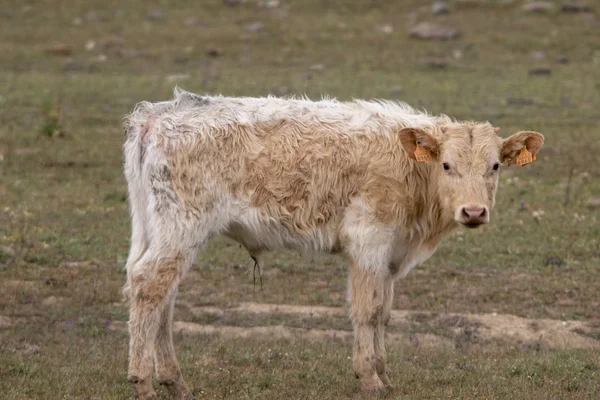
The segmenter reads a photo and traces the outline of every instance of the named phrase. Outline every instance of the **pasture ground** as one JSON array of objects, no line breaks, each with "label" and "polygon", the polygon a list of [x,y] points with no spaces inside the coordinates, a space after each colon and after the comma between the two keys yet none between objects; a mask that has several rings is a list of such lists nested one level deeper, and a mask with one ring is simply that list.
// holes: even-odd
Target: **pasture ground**
[{"label": "pasture ground", "polygon": [[[536,162],[524,168],[504,168],[491,224],[475,231],[459,231],[447,238],[432,258],[396,284],[395,317],[390,332],[389,358],[395,389],[372,398],[409,399],[591,399],[600,398],[600,208],[587,207],[591,199],[600,197],[600,18],[600,3],[591,1],[592,12],[564,13],[557,1],[553,10],[536,14],[523,11],[523,1],[459,0],[449,2],[451,14],[432,17],[429,3],[414,0],[353,2],[307,0],[271,2],[250,0],[231,6],[220,0],[173,2],[61,1],[0,2],[0,330],[0,391],[2,399],[127,399],[133,394],[126,380],[127,312],[120,295],[128,246],[129,222],[122,166],[122,118],[138,100],[168,100],[176,84],[193,92],[235,95],[306,94],[315,99],[324,93],[340,98],[391,98],[461,119],[490,120],[505,136],[522,129],[542,131],[547,141]],[[264,290],[253,290],[252,261],[237,244],[217,237],[199,257],[180,289],[175,315],[177,352],[184,376],[198,398],[263,399],[332,399],[361,397],[351,366],[350,324],[343,315],[346,269],[343,259],[331,256],[302,256],[293,252],[272,252],[264,268]],[[461,29],[459,39],[441,42],[407,38],[408,29],[423,20]]]}]

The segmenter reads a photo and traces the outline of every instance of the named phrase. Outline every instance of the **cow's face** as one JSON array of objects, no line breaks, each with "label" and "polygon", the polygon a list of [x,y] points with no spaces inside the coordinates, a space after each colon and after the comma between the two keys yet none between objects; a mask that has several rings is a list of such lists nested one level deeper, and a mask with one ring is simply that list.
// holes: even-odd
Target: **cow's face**
[{"label": "cow's face", "polygon": [[[489,222],[490,212],[494,205],[500,166],[513,163],[524,164],[528,162],[522,158],[531,156],[533,160],[545,138],[537,132],[519,132],[504,140],[497,135],[499,129],[493,127],[488,123],[453,123],[441,127],[431,134],[419,129],[405,128],[400,131],[402,145],[412,159],[432,164],[433,172],[432,183],[436,182],[444,213],[452,215],[457,222],[469,228],[474,228]],[[522,152],[524,148],[532,154]]]}]

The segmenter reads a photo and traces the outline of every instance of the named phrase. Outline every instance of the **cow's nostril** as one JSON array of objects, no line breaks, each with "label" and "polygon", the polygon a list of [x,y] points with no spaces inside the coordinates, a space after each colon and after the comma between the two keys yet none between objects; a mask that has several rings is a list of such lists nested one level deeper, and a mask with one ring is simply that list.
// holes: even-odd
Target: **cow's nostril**
[{"label": "cow's nostril", "polygon": [[486,208],[483,208],[480,214],[480,217],[485,217],[487,212],[486,213]]},{"label": "cow's nostril", "polygon": [[469,212],[468,212],[466,207],[462,209],[462,213],[463,217],[468,218],[466,219],[470,218],[470,216]]}]

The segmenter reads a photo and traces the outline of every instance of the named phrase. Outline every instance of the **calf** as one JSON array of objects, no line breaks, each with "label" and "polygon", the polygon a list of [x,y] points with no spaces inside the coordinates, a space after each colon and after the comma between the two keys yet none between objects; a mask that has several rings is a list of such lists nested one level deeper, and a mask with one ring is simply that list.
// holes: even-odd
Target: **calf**
[{"label": "calf", "polygon": [[174,352],[171,330],[173,308],[178,285],[198,252],[210,238],[221,233],[241,243],[256,260],[263,251],[282,248],[345,253],[350,265],[348,292],[354,335],[353,366],[364,390],[376,390],[391,385],[386,370],[384,332],[390,316],[394,281],[431,256],[442,238],[460,225],[472,228],[488,223],[494,202],[500,164],[532,162],[544,140],[542,134],[522,131],[502,140],[490,123],[456,122],[445,116],[430,116],[401,103],[381,101],[353,101],[262,98],[236,98],[200,96],[176,89],[173,101],[139,104],[126,119],[125,166],[132,217],[132,237],[124,292],[130,300],[130,347],[128,380],[134,385],[138,399],[150,399],[156,396],[151,383],[154,364],[158,382],[165,385],[174,399],[193,398],[182,377]]}]

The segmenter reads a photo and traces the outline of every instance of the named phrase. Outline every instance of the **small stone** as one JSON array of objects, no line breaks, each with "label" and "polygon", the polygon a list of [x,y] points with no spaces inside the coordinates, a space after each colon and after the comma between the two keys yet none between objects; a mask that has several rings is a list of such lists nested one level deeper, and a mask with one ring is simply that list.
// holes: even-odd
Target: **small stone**
[{"label": "small stone", "polygon": [[427,40],[449,40],[454,39],[460,36],[460,33],[457,29],[427,22],[423,22],[416,25],[409,30],[409,36],[415,38]]},{"label": "small stone", "polygon": [[147,18],[150,20],[160,20],[164,19],[164,15],[161,11],[155,10],[154,11],[150,11],[147,15]]},{"label": "small stone", "polygon": [[532,75],[548,75],[552,74],[552,70],[550,67],[542,66],[540,67],[536,67],[529,70],[529,74]]},{"label": "small stone", "polygon": [[100,54],[93,58],[93,62],[94,61],[98,63],[103,63],[107,61],[107,56],[104,54]]},{"label": "small stone", "polygon": [[309,67],[309,69],[312,71],[321,71],[325,68],[323,64],[314,64]]},{"label": "small stone", "polygon": [[546,58],[546,54],[542,51],[531,51],[533,52],[529,53],[529,57],[531,60],[538,61],[542,60]]},{"label": "small stone", "polygon": [[567,64],[569,62],[569,58],[568,57],[563,55],[564,56],[560,56],[557,58],[557,62],[560,64]]},{"label": "small stone", "polygon": [[588,4],[581,2],[564,2],[561,7],[561,11],[564,13],[581,13],[592,12],[592,7]]},{"label": "small stone", "polygon": [[401,86],[392,86],[392,87],[388,89],[388,93],[390,96],[397,97],[403,94],[404,90]]},{"label": "small stone", "polygon": [[72,23],[74,25],[79,26],[83,24],[83,22],[82,18],[78,17],[74,17],[76,18],[73,18]]},{"label": "small stone", "polygon": [[56,43],[46,49],[46,53],[58,56],[67,56],[71,54],[73,49],[69,46],[63,43]]},{"label": "small stone", "polygon": [[197,26],[199,23],[199,19],[196,17],[188,17],[183,20],[183,23],[184,25],[189,27],[193,26]]},{"label": "small stone", "polygon": [[218,48],[209,48],[208,50],[207,48],[206,54],[211,57],[217,57],[221,55],[222,55],[222,51]]},{"label": "small stone", "polygon": [[387,24],[379,27],[379,31],[386,34],[390,34],[393,32],[393,28],[391,25]]},{"label": "small stone", "polygon": [[554,11],[555,7],[553,3],[546,1],[533,1],[525,4],[522,8],[523,11],[531,13],[546,13]]},{"label": "small stone", "polygon": [[600,208],[600,198],[594,198],[592,199],[591,199],[587,202],[587,206],[590,208]]},{"label": "small stone", "polygon": [[96,46],[96,42],[93,40],[88,40],[85,44],[85,46],[84,47],[86,51],[92,51]]},{"label": "small stone", "polygon": [[431,13],[434,15],[440,15],[449,14],[450,10],[447,4],[447,3],[441,1],[437,1],[432,4],[431,9]]},{"label": "small stone", "polygon": [[251,32],[257,32],[263,29],[264,25],[265,24],[259,21],[246,25],[245,27],[246,31]]}]

